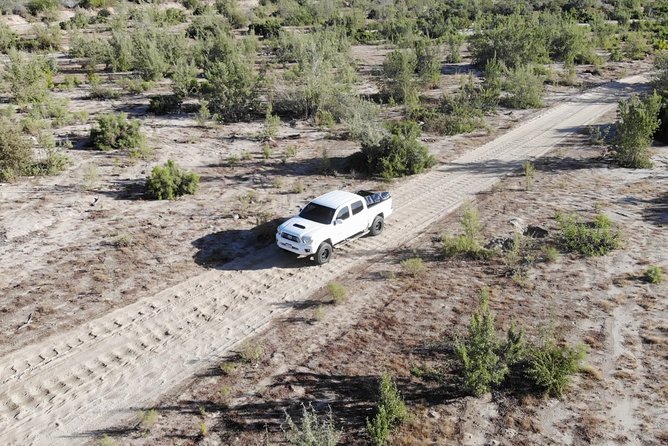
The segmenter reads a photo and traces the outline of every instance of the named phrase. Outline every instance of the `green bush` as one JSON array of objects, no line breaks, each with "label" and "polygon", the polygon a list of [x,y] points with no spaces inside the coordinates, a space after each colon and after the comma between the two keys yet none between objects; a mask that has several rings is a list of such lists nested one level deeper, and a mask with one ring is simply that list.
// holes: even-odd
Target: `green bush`
[{"label": "green bush", "polygon": [[405,259],[400,262],[401,267],[405,274],[414,277],[420,276],[426,272],[426,267],[423,261],[420,257],[414,257],[412,258]]},{"label": "green bush", "polygon": [[509,71],[505,83],[505,89],[509,94],[503,101],[505,105],[511,108],[522,109],[543,107],[543,103],[542,98],[544,77],[536,72],[531,66],[517,66]]},{"label": "green bush", "polygon": [[528,366],[526,370],[526,374],[533,382],[537,386],[545,393],[552,396],[558,397],[562,395],[569,385],[571,376],[580,371],[582,361],[585,357],[584,345],[581,344],[573,347],[567,345],[559,346],[554,341],[550,341],[544,345],[530,349],[528,357]]},{"label": "green bush", "polygon": [[469,204],[464,209],[460,221],[464,232],[456,237],[444,235],[442,239],[443,254],[448,257],[455,257],[460,256],[475,259],[487,259],[492,253],[480,244],[482,226],[479,220],[479,216],[477,210]]},{"label": "green bush", "polygon": [[387,55],[383,65],[383,93],[394,100],[407,105],[412,105],[416,103],[418,98],[417,84],[413,74],[417,71],[418,62],[417,57],[414,51],[397,49]]},{"label": "green bush", "polygon": [[24,174],[27,168],[31,165],[33,157],[33,153],[30,141],[24,137],[19,128],[4,117],[0,119],[0,182],[6,182],[11,181],[16,177]]},{"label": "green bush", "polygon": [[650,168],[652,164],[648,151],[651,143],[653,134],[660,126],[659,114],[662,104],[662,97],[655,93],[646,97],[633,96],[619,103],[617,111],[617,120],[615,124],[617,132],[613,145],[617,162],[621,167],[638,168]]},{"label": "green bush", "polygon": [[46,12],[50,10],[55,10],[58,6],[58,0],[30,0],[25,6],[32,15],[36,15],[40,13]]},{"label": "green bush", "polygon": [[177,95],[158,95],[150,97],[149,102],[148,112],[157,115],[163,115],[171,113],[175,113],[179,111],[181,107],[183,100]]},{"label": "green bush", "polygon": [[141,147],[144,143],[144,136],[140,131],[141,122],[136,119],[128,119],[126,113],[116,114],[106,114],[96,117],[97,127],[91,128],[90,135],[93,147],[96,149],[104,151],[115,149],[119,149],[123,150]]},{"label": "green bush", "polygon": [[9,64],[2,73],[2,78],[8,85],[9,91],[11,95],[11,101],[20,105],[43,101],[47,96],[51,87],[53,87],[53,78],[56,72],[55,63],[50,59],[43,57],[38,57],[26,58],[16,51],[11,50],[9,56]]},{"label": "green bush", "polygon": [[464,380],[466,388],[475,395],[481,395],[490,391],[491,387],[498,385],[504,380],[508,373],[508,367],[499,354],[501,347],[501,343],[496,334],[495,317],[489,307],[489,295],[487,290],[483,290],[480,299],[480,307],[472,317],[469,325],[467,337],[456,344],[455,349],[458,357],[462,364]]},{"label": "green bush", "polygon": [[269,39],[278,37],[281,30],[281,23],[278,19],[268,18],[260,21],[255,21],[249,25],[249,32],[253,32],[255,35],[263,37],[265,39]]},{"label": "green bush", "polygon": [[147,181],[147,191],[149,196],[155,199],[161,200],[166,199],[173,200],[185,194],[194,194],[198,191],[200,177],[197,174],[185,171],[178,167],[172,160],[168,160],[163,166],[155,166],[152,171]]},{"label": "green bush", "polygon": [[390,375],[386,371],[381,377],[379,385],[379,400],[376,414],[370,422],[367,418],[367,432],[371,438],[373,444],[379,446],[385,446],[388,442],[391,429],[407,420],[408,418],[408,411],[402,397]]},{"label": "green bush", "polygon": [[340,304],[346,301],[348,297],[348,291],[343,284],[334,281],[329,283],[328,283],[327,287],[328,293],[332,298],[335,304]]},{"label": "green bush", "polygon": [[387,179],[420,173],[436,164],[435,158],[429,153],[428,148],[417,140],[420,133],[420,128],[415,122],[407,121],[394,126],[391,135],[383,137],[378,143],[362,142],[361,155],[359,159],[361,165],[357,166],[359,170],[368,172],[372,174],[378,174]]},{"label": "green bush", "polygon": [[4,23],[0,23],[0,53],[8,53],[11,49],[15,49],[18,41],[18,36],[8,25]]},{"label": "green bush", "polygon": [[325,417],[319,417],[309,402],[309,407],[302,405],[302,418],[301,422],[298,426],[287,413],[285,413],[287,429],[284,428],[285,438],[288,445],[295,446],[337,446],[342,432],[336,429],[331,409]]},{"label": "green bush", "polygon": [[204,95],[208,102],[209,110],[217,116],[220,121],[235,122],[249,118],[258,108],[259,94],[259,80],[253,66],[247,61],[243,60],[241,55],[233,54],[225,60],[216,62],[209,67],[205,73],[206,82],[203,87]]},{"label": "green bush", "polygon": [[610,219],[604,215],[597,216],[594,221],[588,222],[582,222],[574,216],[564,216],[558,215],[557,220],[560,226],[559,243],[563,249],[569,252],[577,252],[587,256],[595,256],[604,255],[619,247],[621,237],[619,231],[614,228]]},{"label": "green bush", "polygon": [[384,406],[380,406],[377,413],[371,421],[367,419],[366,428],[368,434],[371,439],[372,444],[376,446],[383,446],[387,445],[389,441],[390,429],[391,428],[388,415]]},{"label": "green bush", "polygon": [[660,284],[663,280],[663,268],[657,265],[653,265],[648,267],[644,274],[644,278],[648,283],[655,284]]},{"label": "green bush", "polygon": [[549,62],[547,40],[539,22],[535,17],[515,14],[508,16],[496,15],[481,21],[478,28],[470,38],[469,46],[474,63],[480,67],[484,67],[489,60],[496,58],[510,68],[530,63],[544,63]]},{"label": "green bush", "polygon": [[215,5],[216,11],[220,14],[227,18],[229,22],[233,28],[240,28],[246,26],[248,23],[248,19],[240,8],[238,2],[235,0],[216,0]]}]

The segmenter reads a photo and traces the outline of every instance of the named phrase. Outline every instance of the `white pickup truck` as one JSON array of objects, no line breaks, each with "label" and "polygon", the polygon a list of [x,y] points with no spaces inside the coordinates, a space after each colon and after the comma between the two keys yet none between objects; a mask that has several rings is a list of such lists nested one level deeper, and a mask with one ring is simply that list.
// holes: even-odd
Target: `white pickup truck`
[{"label": "white pickup truck", "polygon": [[368,233],[374,236],[380,234],[384,228],[384,220],[392,214],[392,200],[389,192],[379,192],[361,191],[354,193],[343,191],[332,191],[317,198],[301,209],[299,215],[289,219],[278,227],[276,237],[277,245],[282,249],[304,256],[312,256],[317,264],[324,264],[330,260],[334,246],[352,238],[358,237]]}]

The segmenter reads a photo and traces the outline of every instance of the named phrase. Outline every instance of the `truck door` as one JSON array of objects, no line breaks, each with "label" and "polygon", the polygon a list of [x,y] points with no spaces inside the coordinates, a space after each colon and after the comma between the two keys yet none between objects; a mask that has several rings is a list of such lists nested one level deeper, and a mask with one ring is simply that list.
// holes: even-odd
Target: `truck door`
[{"label": "truck door", "polygon": [[365,231],[368,227],[372,218],[371,214],[369,212],[365,212],[365,206],[360,198],[360,201],[356,201],[351,204],[351,211],[350,224],[353,231],[352,235]]},{"label": "truck door", "polygon": [[348,205],[345,205],[337,210],[334,220],[332,224],[332,242],[336,244],[350,237],[355,232],[351,232],[353,229],[350,224],[350,211]]}]

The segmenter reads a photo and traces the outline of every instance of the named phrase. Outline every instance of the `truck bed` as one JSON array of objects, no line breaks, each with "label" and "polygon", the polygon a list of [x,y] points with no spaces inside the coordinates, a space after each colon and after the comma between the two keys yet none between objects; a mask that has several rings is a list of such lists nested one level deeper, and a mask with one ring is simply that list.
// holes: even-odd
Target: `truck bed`
[{"label": "truck bed", "polygon": [[356,193],[366,199],[367,208],[371,208],[376,205],[391,198],[390,193],[385,191],[379,192],[369,191],[365,190],[361,190]]}]

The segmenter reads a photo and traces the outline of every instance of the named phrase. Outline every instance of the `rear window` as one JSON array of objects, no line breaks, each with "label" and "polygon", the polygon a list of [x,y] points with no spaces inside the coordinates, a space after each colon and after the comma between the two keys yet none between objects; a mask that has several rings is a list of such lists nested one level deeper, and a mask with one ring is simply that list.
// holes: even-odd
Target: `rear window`
[{"label": "rear window", "polygon": [[362,201],[357,201],[359,202],[356,202],[351,205],[352,210],[352,214],[355,215],[362,211],[364,207]]}]

